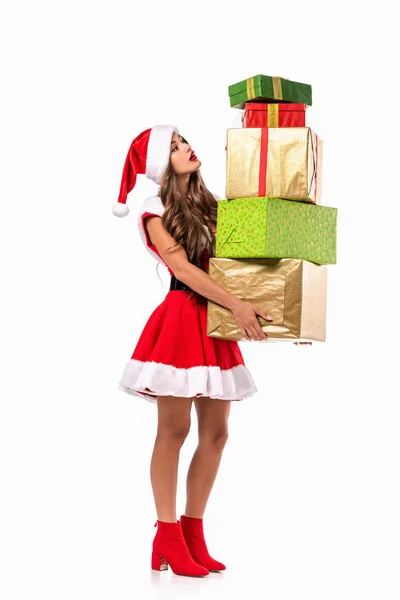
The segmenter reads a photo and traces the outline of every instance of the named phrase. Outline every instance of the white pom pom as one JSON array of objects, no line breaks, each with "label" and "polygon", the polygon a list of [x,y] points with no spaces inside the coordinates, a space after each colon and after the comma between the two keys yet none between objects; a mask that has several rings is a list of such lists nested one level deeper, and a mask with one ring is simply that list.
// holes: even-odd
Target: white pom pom
[{"label": "white pom pom", "polygon": [[127,216],[129,212],[129,208],[126,204],[121,202],[117,202],[112,208],[112,211],[115,216],[119,217],[123,217]]}]

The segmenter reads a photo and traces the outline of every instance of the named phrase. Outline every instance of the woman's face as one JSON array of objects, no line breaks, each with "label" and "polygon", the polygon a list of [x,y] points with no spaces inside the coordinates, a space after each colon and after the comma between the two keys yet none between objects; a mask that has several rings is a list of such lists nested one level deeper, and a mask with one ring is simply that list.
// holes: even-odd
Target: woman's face
[{"label": "woman's face", "polygon": [[201,164],[200,160],[197,159],[189,143],[180,135],[174,132],[171,142],[171,146],[170,159],[173,170],[176,175],[187,175],[195,171],[200,168]]}]

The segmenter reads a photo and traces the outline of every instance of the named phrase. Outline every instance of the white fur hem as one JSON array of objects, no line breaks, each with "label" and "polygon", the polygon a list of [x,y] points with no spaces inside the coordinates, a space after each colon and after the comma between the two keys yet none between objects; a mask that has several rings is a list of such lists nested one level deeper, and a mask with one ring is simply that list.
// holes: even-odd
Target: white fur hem
[{"label": "white fur hem", "polygon": [[[258,391],[249,370],[243,365],[239,365],[227,370],[223,370],[215,366],[199,366],[186,369],[155,362],[143,362],[133,359],[127,363],[118,388],[124,392],[144,398],[154,403],[158,402],[156,396],[194,397],[198,394],[207,397],[224,400],[241,400],[253,396]],[[150,395],[144,397],[140,392]]]}]

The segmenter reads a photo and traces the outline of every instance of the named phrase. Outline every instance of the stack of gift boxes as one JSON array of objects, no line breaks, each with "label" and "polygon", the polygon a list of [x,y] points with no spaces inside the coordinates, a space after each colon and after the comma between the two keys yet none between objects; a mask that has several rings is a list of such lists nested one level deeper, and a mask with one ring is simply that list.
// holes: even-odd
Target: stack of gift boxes
[{"label": "stack of gift boxes", "polygon": [[[257,318],[269,341],[326,341],[327,268],[322,265],[336,264],[336,236],[337,208],[321,206],[322,141],[306,123],[306,107],[312,104],[312,86],[277,77],[258,75],[228,87],[231,107],[242,109],[242,127],[227,129],[226,198],[218,201],[216,236],[216,257],[209,260],[209,275],[235,296],[258,306],[273,318],[272,322]],[[231,311],[209,299],[208,303],[207,334],[213,337],[237,341],[244,339]]]}]

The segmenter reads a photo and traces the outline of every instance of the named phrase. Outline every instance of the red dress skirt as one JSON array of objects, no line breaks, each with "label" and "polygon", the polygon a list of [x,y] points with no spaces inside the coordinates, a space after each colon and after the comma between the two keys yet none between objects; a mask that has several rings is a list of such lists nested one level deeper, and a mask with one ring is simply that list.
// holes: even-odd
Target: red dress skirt
[{"label": "red dress skirt", "polygon": [[[207,316],[207,298],[196,293],[190,298],[191,292],[186,290],[168,291],[162,303],[153,311],[145,325],[130,359],[126,365],[118,388],[127,393],[144,398],[153,403],[157,403],[157,396],[194,397],[208,397],[217,399],[239,401],[254,395],[258,391],[251,374],[245,365],[238,342],[210,337],[206,334]],[[161,258],[155,246],[151,244],[145,227],[143,227],[146,245]],[[142,225],[148,213],[143,213]],[[205,256],[206,266],[209,259]]]}]

